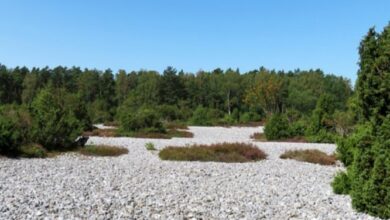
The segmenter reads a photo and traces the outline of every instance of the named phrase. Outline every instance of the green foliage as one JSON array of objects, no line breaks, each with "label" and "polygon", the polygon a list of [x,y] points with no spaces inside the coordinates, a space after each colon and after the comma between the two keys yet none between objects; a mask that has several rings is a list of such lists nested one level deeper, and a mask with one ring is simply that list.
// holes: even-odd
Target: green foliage
[{"label": "green foliage", "polygon": [[269,140],[277,140],[289,137],[290,136],[289,131],[289,123],[287,117],[283,114],[273,114],[267,121],[267,122],[264,129],[264,133],[268,141]]},{"label": "green foliage", "polygon": [[324,129],[320,129],[315,135],[311,135],[307,136],[306,137],[309,142],[320,143],[335,143],[336,139],[337,141],[337,137],[336,135],[331,133]]},{"label": "green foliage", "polygon": [[221,118],[221,112],[215,109],[212,109],[206,108],[202,106],[198,106],[193,113],[193,115],[190,120],[191,125],[208,126],[216,124],[218,119]]},{"label": "green foliage", "polygon": [[346,173],[344,172],[339,172],[335,177],[332,183],[333,191],[337,194],[347,194],[350,192],[351,188],[350,181]]},{"label": "green foliage", "polygon": [[269,71],[265,69],[261,69],[260,73],[259,73],[255,79],[255,83],[252,87],[248,89],[245,99],[248,104],[252,105],[256,104],[260,104],[263,109],[268,113],[279,113],[283,111],[285,102],[284,99],[288,91],[285,85],[286,81],[283,76]]},{"label": "green foliage", "polygon": [[86,106],[88,116],[93,123],[102,123],[110,121],[112,121],[112,117],[109,111],[108,113],[105,109],[107,109],[106,104],[103,100],[98,99],[93,102],[88,104],[87,108]]},{"label": "green foliage", "polygon": [[240,122],[243,123],[254,122],[258,122],[262,120],[265,117],[264,114],[260,108],[257,112],[256,109],[250,109],[250,110],[241,114],[240,115]]},{"label": "green foliage", "polygon": [[161,105],[157,107],[158,111],[162,118],[163,119],[167,121],[173,121],[182,120],[183,118],[182,112],[181,112],[177,106],[173,105]]},{"label": "green foliage", "polygon": [[310,141],[315,142],[330,143],[334,143],[336,138],[335,133],[335,127],[333,117],[335,110],[334,99],[331,95],[325,94],[320,97],[317,103],[316,107],[311,116],[309,124],[306,130],[306,135]]},{"label": "green foliage", "polygon": [[43,158],[47,157],[47,153],[46,149],[41,146],[42,145],[34,144],[27,144],[29,145],[25,145],[21,146],[20,150],[20,156],[28,158]]},{"label": "green foliage", "polygon": [[0,115],[0,154],[11,154],[17,152],[22,141],[22,138],[20,133],[17,128],[17,122],[14,120],[10,119],[3,115]]},{"label": "green foliage", "polygon": [[8,105],[0,107],[0,154],[11,155],[17,155],[21,145],[29,142],[30,140],[29,132],[31,127],[31,120],[30,116],[28,112],[22,108],[18,107],[14,105]]},{"label": "green foliage", "polygon": [[46,89],[41,90],[32,103],[33,126],[32,133],[34,141],[42,145],[47,149],[52,150],[61,150],[70,148],[83,129],[83,123],[78,120],[75,114],[75,109],[71,109],[71,105],[66,105],[66,97],[63,90],[59,89],[46,88]]},{"label": "green foliage", "polygon": [[[374,29],[370,29],[368,33],[361,43],[359,50],[360,58],[360,68],[358,74],[358,79],[356,84],[357,98],[358,121],[360,124],[354,132],[347,138],[339,142],[337,150],[339,157],[347,167],[346,177],[339,177],[335,179],[334,190],[337,191],[347,192],[351,195],[353,208],[383,218],[390,218],[390,106],[390,73],[390,26],[389,24],[381,34],[377,34]],[[340,190],[345,188],[350,190]]]},{"label": "green foliage", "polygon": [[305,134],[306,125],[306,121],[302,119],[296,121],[290,122],[288,129],[288,133],[290,137],[297,137],[304,136]]},{"label": "green foliage", "polygon": [[151,132],[167,132],[162,122],[160,115],[153,109],[149,107],[142,107],[132,112],[133,109],[128,110],[127,111],[125,107],[120,114],[120,130],[123,132],[146,131]]},{"label": "green foliage", "polygon": [[151,142],[149,142],[145,144],[145,148],[150,151],[155,151],[156,149],[153,143]]}]

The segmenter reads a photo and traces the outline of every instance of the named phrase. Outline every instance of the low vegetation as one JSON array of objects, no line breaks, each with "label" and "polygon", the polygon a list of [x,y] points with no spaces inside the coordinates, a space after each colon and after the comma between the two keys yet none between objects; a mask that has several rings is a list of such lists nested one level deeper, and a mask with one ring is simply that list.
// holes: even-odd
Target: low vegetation
[{"label": "low vegetation", "polygon": [[184,147],[178,147],[170,146],[164,149],[159,152],[159,156],[162,160],[185,161],[208,161],[221,162],[234,163],[251,162],[266,159],[267,155],[261,150],[255,146],[251,144],[239,143],[220,143],[222,144],[204,145],[195,145]]},{"label": "low vegetation", "polygon": [[[275,140],[273,141],[278,142],[284,142],[301,143],[306,143],[308,142],[305,137],[301,136],[295,136],[293,137],[286,138]],[[266,138],[264,133],[256,132],[250,136],[250,138],[256,141],[265,142],[267,141],[267,138]]]},{"label": "low vegetation", "polygon": [[84,137],[85,136],[89,136],[110,137],[128,137],[141,138],[162,139],[170,139],[174,137],[183,138],[192,138],[194,134],[190,132],[185,130],[177,129],[168,129],[164,132],[150,131],[143,130],[137,131],[126,132],[116,129],[95,129],[91,131],[87,131],[83,132]]},{"label": "low vegetation", "polygon": [[27,145],[21,146],[20,151],[20,155],[21,157],[30,158],[44,158],[48,156],[48,154],[47,150],[40,145],[36,144],[31,144]]},{"label": "low vegetation", "polygon": [[265,137],[264,133],[257,132],[253,134],[250,136],[250,138],[255,140],[258,141],[267,141],[266,137]]},{"label": "low vegetation", "polygon": [[98,129],[96,128],[91,131],[87,131],[83,132],[83,136],[91,136],[108,137],[118,137],[118,134],[117,129]]},{"label": "low vegetation", "polygon": [[118,156],[129,153],[127,148],[111,146],[101,145],[87,145],[87,146],[80,148],[79,152],[84,155],[91,156]]},{"label": "low vegetation", "polygon": [[145,148],[150,151],[155,151],[156,149],[153,143],[149,142],[145,144]]},{"label": "low vegetation", "polygon": [[310,149],[306,150],[289,150],[284,153],[279,157],[282,159],[293,159],[299,161],[307,162],[312,163],[324,165],[333,165],[336,163],[336,159],[335,155],[328,155],[325,153],[321,151],[314,149]]}]

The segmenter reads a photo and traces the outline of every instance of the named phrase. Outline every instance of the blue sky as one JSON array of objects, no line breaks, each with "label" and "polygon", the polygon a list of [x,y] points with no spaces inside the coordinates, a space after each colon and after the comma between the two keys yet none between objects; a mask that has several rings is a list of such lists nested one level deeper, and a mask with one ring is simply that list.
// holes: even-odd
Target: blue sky
[{"label": "blue sky", "polygon": [[229,67],[238,68],[243,72],[263,66],[272,69],[282,69],[286,70],[320,68],[326,72],[348,77],[354,81],[356,76],[358,57],[357,48],[363,36],[371,26],[376,26],[380,32],[390,20],[390,1],[344,0],[272,0],[265,1],[233,0],[141,0],[137,1],[121,0],[38,0],[34,1],[0,0],[0,63],[13,67],[20,65],[43,67],[47,65],[51,67],[59,65],[104,69],[109,68],[114,70],[123,69],[129,70],[150,69],[161,71],[170,65],[189,72],[195,72],[200,69],[209,70],[219,67],[225,69]]}]

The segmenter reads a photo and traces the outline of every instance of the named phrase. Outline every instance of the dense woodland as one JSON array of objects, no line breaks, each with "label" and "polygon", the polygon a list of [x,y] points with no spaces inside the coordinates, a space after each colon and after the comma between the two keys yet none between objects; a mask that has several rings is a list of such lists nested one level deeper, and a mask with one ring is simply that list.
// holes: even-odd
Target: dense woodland
[{"label": "dense woodland", "polygon": [[381,33],[376,33],[372,28],[359,46],[360,68],[355,90],[349,80],[335,75],[328,75],[319,70],[274,71],[263,67],[246,73],[231,69],[216,69],[210,72],[200,71],[195,74],[177,70],[170,66],[162,72],[144,70],[128,72],[121,70],[114,74],[111,70],[82,69],[78,67],[32,68],[20,67],[10,68],[0,64],[0,154],[15,156],[33,151],[38,156],[46,150],[65,150],[71,148],[82,131],[91,130],[93,123],[117,122],[122,135],[137,131],[166,133],[167,124],[173,122],[194,125],[240,125],[266,121],[265,135],[268,140],[280,140],[299,137],[312,142],[338,143],[338,157],[347,167],[347,172],[338,175],[333,184],[336,192],[351,194],[355,208],[383,217],[390,217],[390,95],[390,25]]},{"label": "dense woodland", "polygon": [[[262,117],[267,113],[280,112],[292,109],[307,115],[315,108],[318,98],[324,94],[328,94],[335,99],[336,108],[342,110],[346,108],[346,103],[352,92],[349,81],[343,78],[332,75],[326,75],[320,70],[299,71],[299,70],[287,72],[270,70],[264,68],[241,74],[239,70],[229,69],[225,71],[217,69],[211,72],[200,71],[195,74],[178,71],[170,66],[161,74],[156,71],[141,70],[127,73],[122,69],[115,74],[109,69],[104,71],[85,69],[83,70],[77,67],[68,68],[60,66],[52,69],[47,67],[29,69],[25,67],[8,68],[1,64],[0,69],[0,104],[13,104],[30,106],[34,99],[41,90],[49,87],[76,96],[85,104],[88,111],[88,115],[94,123],[111,121],[115,119],[118,108],[124,104],[136,106],[150,106],[156,109],[163,108],[162,110],[175,110],[177,114],[173,119],[188,120],[195,109],[201,106],[215,113],[216,118],[222,118],[226,115],[232,115],[234,121],[238,121],[241,116],[246,113],[252,113]],[[264,93],[261,98],[259,93]]]}]

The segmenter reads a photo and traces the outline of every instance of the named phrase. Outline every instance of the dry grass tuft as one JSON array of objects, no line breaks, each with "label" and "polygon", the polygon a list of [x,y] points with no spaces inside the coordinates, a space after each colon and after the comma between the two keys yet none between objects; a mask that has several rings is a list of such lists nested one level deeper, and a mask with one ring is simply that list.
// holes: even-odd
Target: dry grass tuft
[{"label": "dry grass tuft", "polygon": [[83,136],[91,136],[108,137],[118,137],[117,129],[95,129],[91,131],[85,131],[83,134]]},{"label": "dry grass tuft", "polygon": [[[296,137],[286,138],[279,140],[271,140],[274,142],[283,142],[300,143],[308,143],[308,142],[305,138],[305,137],[298,136]],[[263,142],[267,141],[267,140],[264,133],[262,133],[256,132],[250,136],[250,138],[256,140],[254,141],[259,141]]]},{"label": "dry grass tuft", "polygon": [[110,137],[128,137],[141,138],[162,139],[171,139],[172,137],[187,138],[192,138],[194,134],[188,131],[175,129],[168,129],[166,133],[156,132],[141,131],[133,132],[121,132],[117,129],[95,129],[91,131],[86,131],[81,135],[85,136],[89,136]]},{"label": "dry grass tuft", "polygon": [[189,129],[187,125],[182,123],[171,122],[167,124],[166,127],[168,129],[172,129],[176,130],[178,129],[187,130]]},{"label": "dry grass tuft", "polygon": [[263,151],[259,149],[255,146],[251,144],[241,143],[219,143],[221,144],[203,145],[194,145],[187,147],[177,147],[171,146],[164,149],[159,152],[159,156],[162,160],[185,161],[203,161],[226,162],[230,163],[239,162],[251,162],[266,159],[267,155]]},{"label": "dry grass tuft", "polygon": [[91,156],[118,156],[129,153],[127,148],[111,146],[99,145],[88,145],[80,149],[79,152],[84,155]]},{"label": "dry grass tuft", "polygon": [[287,151],[280,156],[281,159],[293,159],[299,161],[307,162],[312,163],[324,165],[333,165],[335,164],[337,159],[336,158],[334,154],[332,155],[328,155],[325,153],[321,151],[314,149],[311,149],[307,150],[291,150]]},{"label": "dry grass tuft", "polygon": [[267,140],[264,134],[264,133],[257,132],[253,134],[250,136],[250,138],[255,140],[258,141],[265,141]]}]

